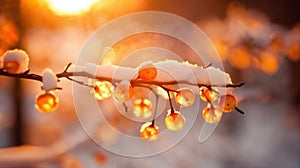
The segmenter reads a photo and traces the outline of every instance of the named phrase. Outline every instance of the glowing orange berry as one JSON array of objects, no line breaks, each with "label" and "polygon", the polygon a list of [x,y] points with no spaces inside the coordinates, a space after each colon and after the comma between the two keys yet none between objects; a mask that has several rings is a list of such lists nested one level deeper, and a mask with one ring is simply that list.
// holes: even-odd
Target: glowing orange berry
[{"label": "glowing orange berry", "polygon": [[149,65],[144,67],[143,67],[139,69],[138,76],[141,79],[147,81],[151,81],[155,79],[157,75],[157,71],[156,67],[152,66],[154,65]]},{"label": "glowing orange berry", "polygon": [[45,113],[51,112],[55,110],[58,106],[59,100],[57,96],[54,92],[50,91],[43,93],[39,95],[36,97],[36,101],[35,108],[39,111]]},{"label": "glowing orange berry", "polygon": [[147,118],[151,117],[152,113],[151,108],[152,105],[150,100],[146,98],[144,99],[136,99],[133,104],[134,105],[133,108],[134,110],[133,111],[135,116],[141,118]]},{"label": "glowing orange berry", "polygon": [[191,89],[187,88],[184,88],[177,90],[178,91],[175,96],[175,99],[178,104],[179,105],[183,107],[187,107],[192,105],[194,103],[195,99],[195,95],[193,91]]},{"label": "glowing orange berry", "polygon": [[94,155],[94,158],[97,163],[102,165],[107,163],[107,158],[104,154],[100,152],[96,152]]},{"label": "glowing orange berry", "polygon": [[213,91],[217,89],[212,90],[211,88],[203,87],[201,87],[200,90],[200,92],[199,92],[201,100],[203,100],[205,102],[212,102],[218,99],[218,93],[215,92],[217,91]]},{"label": "glowing orange berry", "polygon": [[220,98],[219,103],[219,107],[225,112],[232,112],[235,108],[237,105],[237,100],[235,96],[230,94],[225,94],[227,95],[222,95]]},{"label": "glowing orange berry", "polygon": [[207,107],[202,111],[203,117],[203,119],[208,123],[217,123],[221,120],[223,112],[220,110],[216,108],[212,107]]},{"label": "glowing orange berry", "polygon": [[140,135],[144,140],[153,141],[158,139],[159,131],[159,130],[158,126],[153,125],[152,122],[146,122],[148,123],[144,123],[141,127],[140,131]]},{"label": "glowing orange berry", "polygon": [[18,70],[20,66],[20,64],[16,61],[6,61],[8,62],[4,62],[3,68],[4,68],[6,72],[13,74],[15,74]]},{"label": "glowing orange berry", "polygon": [[114,99],[115,97],[117,101],[121,102],[125,102],[130,99],[133,95],[133,91],[129,81],[123,81],[119,83],[114,90],[113,93]]},{"label": "glowing orange berry", "polygon": [[112,86],[111,82],[105,81],[96,81],[94,84],[94,89],[92,90],[92,94],[94,94],[94,95],[97,100],[101,100],[111,97],[111,90]]},{"label": "glowing orange berry", "polygon": [[165,119],[165,124],[166,128],[172,131],[180,131],[184,126],[185,122],[185,118],[184,116],[179,113],[181,112],[176,111],[173,113],[171,113],[171,108],[169,111],[168,109],[168,114],[166,118]]}]

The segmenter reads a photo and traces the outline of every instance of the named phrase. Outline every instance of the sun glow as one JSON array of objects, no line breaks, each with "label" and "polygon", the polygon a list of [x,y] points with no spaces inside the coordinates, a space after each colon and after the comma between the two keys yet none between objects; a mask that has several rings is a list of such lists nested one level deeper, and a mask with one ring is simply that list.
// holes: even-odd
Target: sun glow
[{"label": "sun glow", "polygon": [[55,13],[59,15],[76,15],[89,10],[96,2],[100,1],[101,0],[45,0],[51,10]]}]

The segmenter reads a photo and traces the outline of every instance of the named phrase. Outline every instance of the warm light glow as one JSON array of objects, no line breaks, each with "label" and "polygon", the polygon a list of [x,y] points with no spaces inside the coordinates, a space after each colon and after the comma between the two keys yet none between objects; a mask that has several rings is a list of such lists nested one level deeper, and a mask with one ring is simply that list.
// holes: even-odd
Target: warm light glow
[{"label": "warm light glow", "polygon": [[260,59],[261,57],[261,67],[263,71],[271,75],[272,74],[274,74],[277,70],[278,66],[278,62],[274,55],[270,53],[264,52],[263,54],[262,52]]},{"label": "warm light glow", "polygon": [[152,104],[151,106],[151,101],[148,99],[138,99],[134,101],[134,107],[133,105],[134,110],[133,111],[135,116],[141,118],[147,118],[151,117],[152,113],[151,108]]},{"label": "warm light glow", "polygon": [[185,118],[184,116],[179,113],[181,112],[176,111],[173,113],[171,113],[171,108],[169,111],[168,109],[168,114],[166,118],[165,119],[165,125],[168,130],[175,131],[180,131],[184,126],[185,122]]},{"label": "warm light glow", "polygon": [[215,41],[213,42],[214,46],[218,52],[218,55],[219,53],[221,60],[222,58],[222,61],[226,60],[228,55],[227,52],[228,54],[228,50],[229,48],[227,43],[220,41]]},{"label": "warm light glow", "polygon": [[151,65],[143,67],[139,70],[138,74],[139,73],[138,77],[143,80],[147,81],[151,81],[155,79],[157,75],[157,71],[156,67],[155,67]]},{"label": "warm light glow", "polygon": [[107,163],[107,157],[101,152],[97,152],[94,154],[94,158],[97,163],[102,165]]},{"label": "warm light glow", "polygon": [[46,2],[51,10],[58,15],[73,15],[80,14],[80,13],[88,11],[92,6],[94,4],[100,0],[46,0]]},{"label": "warm light glow", "polygon": [[293,44],[289,47],[288,52],[288,54],[287,55],[290,60],[295,61],[299,61],[300,59],[300,45],[298,44]]},{"label": "warm light glow", "polygon": [[256,69],[261,69],[261,62],[259,58],[257,57],[253,57],[255,56],[251,57],[251,62]]},{"label": "warm light glow", "polygon": [[219,105],[221,110],[223,110],[225,112],[232,112],[235,108],[237,105],[237,100],[235,96],[233,95],[228,94],[226,95],[222,95],[220,98]]},{"label": "warm light glow", "polygon": [[39,111],[45,113],[54,111],[58,106],[59,100],[55,93],[51,91],[40,94],[36,97],[36,101],[35,108]]},{"label": "warm light glow", "polygon": [[[216,90],[217,92],[216,88],[214,88],[210,89],[206,87],[201,87],[200,90],[200,92],[199,92],[201,100],[203,100],[205,102],[212,102],[216,100],[217,100],[218,96],[218,92],[217,94]],[[212,90],[213,89],[215,90]]]},{"label": "warm light glow", "polygon": [[206,122],[211,123],[217,123],[221,120],[223,112],[221,110],[211,107],[206,107],[203,111],[202,110],[203,118]]},{"label": "warm light glow", "polygon": [[194,103],[195,99],[195,95],[193,91],[191,89],[187,88],[183,88],[176,91],[178,91],[176,94],[175,99],[178,105],[183,106],[181,107],[186,107],[190,106]]},{"label": "warm light glow", "polygon": [[18,42],[19,38],[19,33],[17,28],[16,25],[7,18],[2,15],[0,17],[0,37],[1,44],[0,47],[0,56],[8,49],[13,46]]},{"label": "warm light glow", "polygon": [[251,62],[251,56],[248,52],[248,51],[241,49],[236,49],[229,54],[231,54],[228,59],[229,59],[230,64],[235,67],[241,69],[245,69],[249,67]]},{"label": "warm light glow", "polygon": [[140,136],[144,139],[149,141],[153,141],[158,139],[159,131],[159,130],[158,126],[153,125],[152,122],[148,122],[144,124],[141,127],[140,132]]},{"label": "warm light glow", "polygon": [[106,81],[96,81],[94,84],[94,90],[93,88],[92,92],[97,100],[101,100],[111,97],[111,92],[112,84],[110,82]]},{"label": "warm light glow", "polygon": [[18,70],[20,66],[20,64],[16,61],[6,61],[8,62],[4,62],[4,67],[3,67],[5,71],[9,72],[7,73],[15,74]]},{"label": "warm light glow", "polygon": [[114,64],[114,60],[115,61],[118,59],[117,56],[115,49],[111,47],[105,47],[104,51],[105,50],[103,57],[102,55],[103,60],[102,58],[101,63],[103,65],[110,65]]}]

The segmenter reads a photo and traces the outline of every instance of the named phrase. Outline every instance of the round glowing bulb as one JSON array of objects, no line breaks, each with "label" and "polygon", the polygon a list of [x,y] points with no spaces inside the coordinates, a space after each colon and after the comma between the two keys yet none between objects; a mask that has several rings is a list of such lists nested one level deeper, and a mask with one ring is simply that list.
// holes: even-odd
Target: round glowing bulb
[{"label": "round glowing bulb", "polygon": [[94,85],[94,89],[92,90],[92,94],[94,94],[94,95],[97,100],[101,100],[111,97],[111,90],[112,86],[111,82],[105,81],[95,81]]},{"label": "round glowing bulb", "polygon": [[148,99],[136,99],[133,104],[133,111],[135,116],[141,118],[147,118],[151,117],[152,113],[151,109],[152,105],[150,100]]},{"label": "round glowing bulb", "polygon": [[212,90],[211,88],[204,87],[200,87],[200,92],[199,92],[201,100],[203,100],[205,102],[212,102],[218,99],[218,92],[217,94],[216,89]]},{"label": "round glowing bulb", "polygon": [[176,91],[178,91],[176,94],[175,99],[178,105],[183,106],[181,107],[186,107],[190,106],[194,103],[195,99],[195,95],[193,91],[191,89],[187,88],[183,88]]},{"label": "round glowing bulb", "polygon": [[220,110],[216,108],[211,107],[207,107],[202,111],[203,117],[203,118],[206,122],[211,123],[217,123],[221,120],[223,112]]},{"label": "round glowing bulb", "polygon": [[220,98],[219,103],[219,107],[225,112],[232,112],[235,108],[237,105],[237,100],[235,96],[230,94],[226,94],[228,95],[222,95]]},{"label": "round glowing bulb", "polygon": [[138,73],[138,77],[143,80],[147,81],[151,81],[155,79],[157,75],[157,71],[156,67],[155,67],[152,65],[147,65],[147,66],[140,68]]},{"label": "round glowing bulb", "polygon": [[59,100],[57,96],[54,92],[50,91],[43,93],[39,95],[36,97],[36,101],[35,108],[39,111],[45,113],[51,112],[55,110],[58,106]]},{"label": "round glowing bulb", "polygon": [[152,122],[146,122],[148,123],[144,123],[141,127],[140,131],[140,135],[144,140],[153,141],[158,139],[159,131],[159,130],[158,126],[153,125]]},{"label": "round glowing bulb", "polygon": [[180,131],[184,126],[185,122],[185,118],[184,116],[179,113],[181,112],[176,111],[173,113],[171,113],[171,108],[169,111],[168,109],[168,114],[165,119],[165,124],[166,128],[172,131]]}]

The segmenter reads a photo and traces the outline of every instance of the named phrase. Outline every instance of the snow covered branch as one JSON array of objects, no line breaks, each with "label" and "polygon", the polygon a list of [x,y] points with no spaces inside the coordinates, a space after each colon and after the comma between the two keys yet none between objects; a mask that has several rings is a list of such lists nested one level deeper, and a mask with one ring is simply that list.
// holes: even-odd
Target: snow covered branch
[{"label": "snow covered branch", "polygon": [[[43,71],[41,75],[32,73],[28,70],[29,57],[23,50],[12,50],[5,53],[1,62],[0,68],[0,76],[14,77],[42,82],[42,93],[37,96],[35,106],[37,110],[43,113],[53,112],[59,105],[59,99],[55,91],[62,88],[58,87],[59,80],[65,78],[79,84],[92,88],[92,92],[98,101],[112,97],[118,102],[122,103],[127,111],[127,102],[132,102],[133,112],[136,117],[148,118],[153,115],[153,119],[149,122],[144,123],[141,127],[140,134],[143,139],[148,140],[156,140],[159,133],[158,127],[154,123],[157,107],[152,108],[152,103],[149,98],[141,97],[135,95],[137,91],[134,89],[142,87],[146,88],[153,92],[157,97],[160,96],[169,100],[170,108],[165,119],[165,124],[166,128],[172,131],[180,131],[183,127],[186,119],[174,107],[172,100],[173,98],[179,107],[187,107],[192,105],[196,99],[196,91],[203,102],[207,102],[207,107],[202,111],[203,119],[208,123],[216,123],[221,120],[223,112],[231,112],[235,110],[243,115],[245,113],[237,107],[237,98],[226,89],[240,87],[245,83],[236,84],[232,83],[230,75],[223,71],[210,65],[204,66],[195,65],[188,62],[180,62],[173,60],[168,60],[157,62],[145,62],[135,68],[113,65],[97,65],[92,63],[88,63],[83,66],[78,66],[69,71],[71,63],[60,73],[54,73],[51,69],[47,68]],[[92,82],[85,83],[81,77],[95,80]]]},{"label": "snow covered branch", "polygon": [[[131,80],[131,85],[149,84],[149,85],[153,84],[154,85],[169,85],[184,84],[196,86],[219,87],[226,87],[231,88],[240,87],[244,85],[246,83],[232,84],[219,84],[221,85],[215,84],[210,84],[198,82],[199,83],[194,83],[184,80],[179,81],[175,80],[165,81],[166,80],[160,81],[148,81],[134,80],[135,79]],[[113,81],[117,83],[121,81],[121,79],[116,80],[111,77],[103,76],[95,76],[89,73],[84,71],[74,72],[69,72],[65,71],[60,73],[55,74],[57,78],[66,78],[72,81],[71,77],[83,77],[100,80],[105,81]],[[22,73],[16,74],[9,73],[4,69],[0,69],[0,76],[14,77],[22,79],[26,79],[38,81],[43,82],[43,76],[39,75],[40,74],[29,73],[30,71],[28,70]],[[83,83],[78,83],[81,84]]]}]

